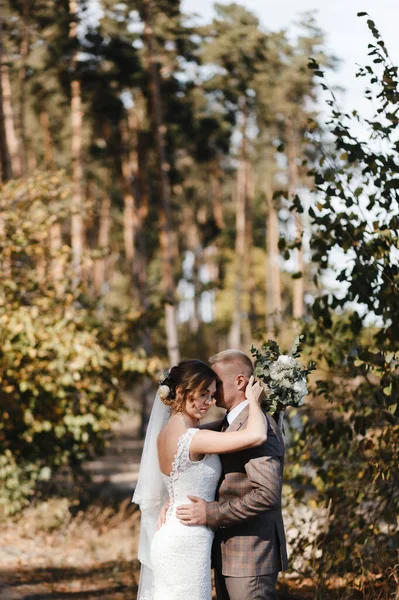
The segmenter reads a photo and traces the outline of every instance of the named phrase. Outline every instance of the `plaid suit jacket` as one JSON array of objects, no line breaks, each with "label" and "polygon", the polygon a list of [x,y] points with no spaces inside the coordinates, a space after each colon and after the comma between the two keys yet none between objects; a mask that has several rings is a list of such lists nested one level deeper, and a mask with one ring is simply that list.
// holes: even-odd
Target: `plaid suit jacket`
[{"label": "plaid suit jacket", "polygon": [[[243,577],[263,575],[287,569],[288,567],[285,535],[281,507],[282,480],[284,464],[284,443],[280,430],[272,417],[267,414],[267,438],[264,444],[255,448],[220,455],[223,469],[223,474],[219,483],[216,501],[207,503],[207,525],[215,531],[212,553],[213,567],[226,576]],[[226,431],[236,431],[245,426],[248,419],[249,408],[246,406]]]}]

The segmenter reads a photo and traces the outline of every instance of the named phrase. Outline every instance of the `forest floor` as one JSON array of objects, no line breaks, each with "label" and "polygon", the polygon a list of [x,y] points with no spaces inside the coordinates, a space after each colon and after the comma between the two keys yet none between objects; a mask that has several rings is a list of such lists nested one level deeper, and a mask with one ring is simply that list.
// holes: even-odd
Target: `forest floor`
[{"label": "forest floor", "polygon": [[[137,548],[139,528],[139,512],[130,501],[137,475],[142,443],[137,439],[135,422],[127,419],[113,431],[106,456],[86,465],[92,476],[92,485],[83,493],[84,501],[78,504],[61,495],[38,503],[26,509],[19,520],[11,519],[0,524],[0,600],[132,600],[136,600],[139,569],[137,558]],[[357,593],[343,581],[335,581],[330,590],[318,591],[312,580],[283,579],[279,587],[279,600],[352,600],[383,597],[378,594],[363,595]]]}]

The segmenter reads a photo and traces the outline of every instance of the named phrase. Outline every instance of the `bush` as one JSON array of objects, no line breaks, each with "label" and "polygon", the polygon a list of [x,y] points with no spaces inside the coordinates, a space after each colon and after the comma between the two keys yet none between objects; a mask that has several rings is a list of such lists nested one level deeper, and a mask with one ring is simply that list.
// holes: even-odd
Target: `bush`
[{"label": "bush", "polygon": [[83,461],[103,449],[105,432],[118,417],[123,405],[120,390],[125,369],[135,376],[147,371],[146,356],[137,356],[131,349],[134,320],[114,321],[111,315],[97,310],[96,303],[86,295],[83,286],[77,287],[71,265],[69,246],[63,243],[52,249],[49,237],[54,226],[64,227],[70,197],[68,180],[62,173],[38,175],[26,182],[11,182],[3,187],[0,206],[1,258],[0,285],[4,292],[0,299],[0,437],[1,473],[0,500],[12,512],[23,506],[27,497],[32,494],[37,480],[47,478],[60,467],[69,466],[77,473]]},{"label": "bush", "polygon": [[[371,79],[367,95],[376,109],[374,117],[362,123],[370,133],[368,140],[359,139],[355,127],[361,119],[357,113],[342,115],[332,99],[331,127],[336,149],[330,157],[323,156],[313,174],[318,192],[317,205],[309,210],[313,226],[311,249],[319,270],[315,280],[321,291],[313,306],[313,323],[306,328],[307,345],[313,348],[315,358],[327,376],[317,383],[316,393],[330,402],[325,415],[317,421],[309,419],[298,442],[300,449],[293,449],[293,456],[300,454],[307,466],[302,472],[303,478],[313,485],[320,503],[331,508],[328,528],[321,541],[322,556],[318,562],[319,576],[328,573],[364,575],[375,574],[392,583],[397,575],[399,540],[397,525],[399,510],[399,401],[398,388],[399,358],[397,353],[399,341],[399,270],[396,250],[399,231],[398,122],[399,88],[397,69],[390,61],[384,44],[371,19],[368,24],[375,39],[370,51],[374,65],[361,69],[359,75]],[[322,277],[330,265],[334,252],[340,257],[337,278],[342,284],[341,288],[330,293],[323,290]]]}]

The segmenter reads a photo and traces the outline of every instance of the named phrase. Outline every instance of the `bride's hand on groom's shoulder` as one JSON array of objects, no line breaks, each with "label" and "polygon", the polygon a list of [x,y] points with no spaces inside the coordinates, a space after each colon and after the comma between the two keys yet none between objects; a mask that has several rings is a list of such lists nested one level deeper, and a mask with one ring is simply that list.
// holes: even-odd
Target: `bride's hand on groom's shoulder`
[{"label": "bride's hand on groom's shoulder", "polygon": [[259,402],[263,392],[263,388],[259,382],[254,380],[255,379],[252,375],[245,390],[246,398],[250,401],[252,401]]},{"label": "bride's hand on groom's shoulder", "polygon": [[201,498],[194,496],[187,496],[192,502],[192,504],[182,505],[176,508],[176,515],[182,524],[190,526],[207,525],[206,508],[206,501]]}]

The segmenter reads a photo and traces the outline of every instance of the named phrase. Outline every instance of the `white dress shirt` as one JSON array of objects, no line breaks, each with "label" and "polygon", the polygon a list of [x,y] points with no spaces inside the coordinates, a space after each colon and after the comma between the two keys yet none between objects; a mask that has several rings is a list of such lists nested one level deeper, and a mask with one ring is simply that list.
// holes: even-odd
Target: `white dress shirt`
[{"label": "white dress shirt", "polygon": [[249,404],[249,401],[250,400],[246,399],[229,411],[226,415],[227,420],[229,424],[230,426],[234,420],[235,420],[245,407]]}]

